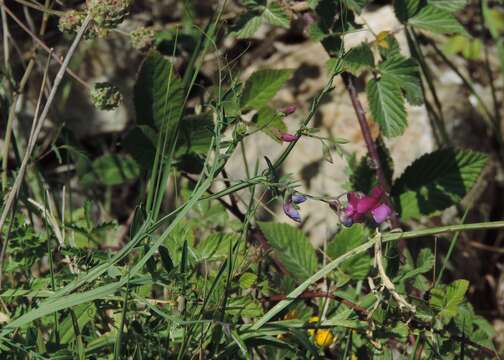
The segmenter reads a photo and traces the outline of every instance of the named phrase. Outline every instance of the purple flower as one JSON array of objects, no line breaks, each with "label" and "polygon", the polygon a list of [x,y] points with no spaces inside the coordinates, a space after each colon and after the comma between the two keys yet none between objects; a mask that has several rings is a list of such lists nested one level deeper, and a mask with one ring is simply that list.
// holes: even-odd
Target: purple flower
[{"label": "purple flower", "polygon": [[287,116],[295,112],[297,109],[295,105],[290,105],[280,111],[283,113],[286,117]]},{"label": "purple flower", "polygon": [[282,133],[279,138],[283,141],[286,142],[293,142],[299,139],[299,136],[288,133]]},{"label": "purple flower", "polygon": [[298,223],[301,222],[301,216],[299,212],[294,206],[291,202],[285,202],[283,206],[284,213],[290,218]]},{"label": "purple flower", "polygon": [[377,186],[372,189],[371,194],[367,196],[354,192],[349,192],[347,195],[348,204],[343,210],[344,215],[342,218],[342,224],[346,226],[346,223],[351,225],[356,222],[362,222],[366,215],[370,213],[377,224],[381,224],[391,216],[392,210],[388,205],[382,202],[382,198],[384,194],[383,188],[381,186]]},{"label": "purple flower", "polygon": [[292,195],[291,196],[291,201],[295,204],[299,204],[305,202],[307,199],[304,195],[300,194],[294,194]]}]

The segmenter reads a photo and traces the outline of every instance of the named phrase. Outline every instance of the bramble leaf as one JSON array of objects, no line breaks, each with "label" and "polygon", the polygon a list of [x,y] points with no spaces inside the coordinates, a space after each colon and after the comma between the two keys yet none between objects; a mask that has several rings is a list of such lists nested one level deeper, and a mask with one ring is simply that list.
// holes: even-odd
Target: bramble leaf
[{"label": "bramble leaf", "polygon": [[266,105],[270,99],[274,96],[292,74],[292,70],[283,69],[279,70],[275,69],[266,69],[257,71],[250,76],[245,85],[242,94],[240,104],[242,109],[251,109],[249,108],[259,109]]},{"label": "bramble leaf", "polygon": [[400,55],[396,55],[387,59],[381,63],[380,63],[378,67],[382,73],[382,74],[398,84],[403,91],[408,102],[413,105],[419,105],[423,104],[423,97],[420,80],[420,75],[416,61],[411,58],[406,58]]},{"label": "bramble leaf", "polygon": [[368,44],[362,42],[362,44],[347,51],[343,57],[343,67],[346,71],[350,72],[355,75],[358,76],[361,70],[370,68],[374,67],[374,57],[372,52]]},{"label": "bramble leaf", "polygon": [[171,132],[176,127],[182,113],[184,101],[184,93],[181,80],[176,73],[171,63],[159,53],[154,51],[150,53],[142,65],[134,90],[134,98],[136,113],[136,121],[138,125],[147,125],[158,130],[163,127],[164,131]]},{"label": "bramble leaf", "polygon": [[391,192],[396,204],[396,209],[401,215],[402,219],[418,218],[422,215],[430,215],[459,202],[469,191],[476,182],[487,162],[487,155],[469,150],[442,149],[422,156],[413,162],[395,182]]},{"label": "bramble leaf", "polygon": [[316,271],[317,265],[317,261],[314,248],[300,230],[288,224],[281,224],[269,222],[259,222],[259,226],[271,246],[275,251],[275,255],[283,264],[291,275],[299,281],[304,281]]},{"label": "bramble leaf", "polygon": [[419,28],[437,33],[456,33],[469,36],[465,29],[451,13],[447,11],[428,4],[420,10],[417,14],[408,20],[408,24],[413,26]]},{"label": "bramble leaf", "polygon": [[428,0],[428,4],[432,5],[432,6],[442,10],[450,12],[454,12],[462,10],[467,4],[468,0]]},{"label": "bramble leaf", "polygon": [[271,137],[277,142],[281,142],[278,135],[282,133],[287,131],[287,127],[283,121],[283,117],[280,113],[273,109],[269,107],[263,107],[253,117],[252,121],[257,128],[265,133]]},{"label": "bramble leaf", "polygon": [[374,119],[379,125],[382,132],[385,137],[393,137],[401,135],[407,127],[407,121],[406,112],[404,104],[404,99],[399,86],[392,78],[383,75],[380,79],[370,79],[367,85],[367,95],[371,113]]},{"label": "bramble leaf", "polygon": [[282,6],[275,2],[272,2],[265,8],[262,15],[265,20],[272,25],[281,27],[285,28],[289,28],[290,24],[290,20],[289,16],[282,7]]},{"label": "bramble leaf", "polygon": [[248,38],[252,37],[258,30],[262,23],[262,19],[261,14],[255,11],[248,11],[240,16],[235,24],[232,29],[231,35],[235,35],[238,39]]}]

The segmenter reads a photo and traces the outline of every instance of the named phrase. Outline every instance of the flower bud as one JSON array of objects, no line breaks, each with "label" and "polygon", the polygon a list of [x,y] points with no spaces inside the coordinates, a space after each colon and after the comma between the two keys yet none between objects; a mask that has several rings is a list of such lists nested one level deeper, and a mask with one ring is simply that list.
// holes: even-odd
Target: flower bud
[{"label": "flower bud", "polygon": [[86,5],[92,16],[94,21],[99,27],[108,28],[115,28],[129,15],[129,11],[133,0],[86,0]]},{"label": "flower bud", "polygon": [[119,105],[122,101],[122,96],[120,93],[118,88],[110,83],[105,82],[103,83],[95,83],[93,87],[90,92],[91,101],[98,109],[103,110],[115,110]]},{"label": "flower bud", "polygon": [[285,116],[289,115],[295,112],[297,109],[295,105],[290,105],[288,106],[282,110],[281,111]]},{"label": "flower bud", "polygon": [[148,27],[140,27],[130,33],[130,38],[132,46],[136,49],[141,51],[145,51],[152,47],[154,43],[155,37],[155,32],[152,28]]},{"label": "flower bud", "polygon": [[301,222],[301,217],[299,211],[294,207],[292,203],[288,202],[286,202],[285,204],[284,202],[283,208],[284,212],[288,217],[297,222]]},{"label": "flower bud", "polygon": [[307,200],[306,196],[305,196],[301,194],[293,194],[291,197],[291,201],[295,204],[299,204],[305,202]]},{"label": "flower bud", "polygon": [[280,136],[280,140],[281,140],[285,142],[293,142],[299,139],[299,136],[288,133],[282,133]]}]

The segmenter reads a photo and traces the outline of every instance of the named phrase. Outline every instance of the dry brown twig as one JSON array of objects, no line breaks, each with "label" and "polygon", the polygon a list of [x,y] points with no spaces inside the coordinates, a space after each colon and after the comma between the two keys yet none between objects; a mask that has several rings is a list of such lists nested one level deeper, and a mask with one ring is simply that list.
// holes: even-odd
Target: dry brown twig
[{"label": "dry brown twig", "polygon": [[[53,86],[40,116],[35,115],[32,126],[32,131],[28,140],[26,151],[23,158],[21,166],[15,180],[14,184],[9,192],[3,209],[0,218],[0,230],[1,230],[13,205],[21,186],[26,170],[37,140],[50,108],[55,98],[58,88],[61,83],[68,66],[83,36],[86,29],[92,20],[91,15],[88,14],[85,19],[67,53],[63,62],[53,82]],[[3,0],[0,5],[4,6]]]}]

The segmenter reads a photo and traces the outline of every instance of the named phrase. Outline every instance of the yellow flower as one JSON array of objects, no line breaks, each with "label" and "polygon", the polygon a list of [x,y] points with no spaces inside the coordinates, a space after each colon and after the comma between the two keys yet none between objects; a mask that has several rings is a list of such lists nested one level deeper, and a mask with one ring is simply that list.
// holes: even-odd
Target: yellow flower
[{"label": "yellow flower", "polygon": [[351,360],[359,360],[358,357],[354,354],[352,354]]},{"label": "yellow flower", "polygon": [[320,329],[316,331],[314,340],[317,345],[321,347],[326,347],[330,346],[333,342],[334,340],[334,336],[330,330],[326,329]]},{"label": "yellow flower", "polygon": [[386,49],[390,48],[389,47],[389,43],[388,45],[387,38],[389,33],[386,31],[381,31],[376,37],[376,41],[379,47]]},{"label": "yellow flower", "polygon": [[[308,329],[308,333],[313,337],[314,341],[318,346],[323,347],[327,347],[331,345],[333,343],[334,339],[334,335],[332,334],[331,330],[327,329]],[[308,323],[318,323],[320,319],[318,316],[314,316],[309,319]]]}]

